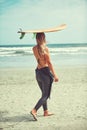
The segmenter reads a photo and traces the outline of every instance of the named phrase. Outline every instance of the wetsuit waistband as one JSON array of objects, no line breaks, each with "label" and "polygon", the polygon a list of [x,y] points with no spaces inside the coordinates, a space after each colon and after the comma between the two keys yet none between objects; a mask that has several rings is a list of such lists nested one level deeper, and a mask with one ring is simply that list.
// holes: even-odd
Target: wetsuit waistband
[{"label": "wetsuit waistband", "polygon": [[34,70],[38,71],[49,70],[49,67],[44,67],[39,69],[37,68]]}]

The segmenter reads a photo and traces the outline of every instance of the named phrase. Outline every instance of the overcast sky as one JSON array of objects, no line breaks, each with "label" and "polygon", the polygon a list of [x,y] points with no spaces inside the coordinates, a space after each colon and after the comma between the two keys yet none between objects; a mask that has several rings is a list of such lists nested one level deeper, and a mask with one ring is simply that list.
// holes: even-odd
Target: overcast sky
[{"label": "overcast sky", "polygon": [[67,28],[65,30],[57,32],[50,33],[46,33],[47,41],[50,43],[87,43],[87,37],[86,39],[87,31],[87,18],[86,14],[87,4],[87,0],[0,0],[0,44],[26,44],[35,43],[35,39],[32,39],[32,34],[26,34],[24,38],[21,41],[19,38],[19,34],[16,32],[20,29],[19,28],[25,29],[23,30],[36,29],[47,28],[54,27],[63,23],[65,23],[67,24]]}]

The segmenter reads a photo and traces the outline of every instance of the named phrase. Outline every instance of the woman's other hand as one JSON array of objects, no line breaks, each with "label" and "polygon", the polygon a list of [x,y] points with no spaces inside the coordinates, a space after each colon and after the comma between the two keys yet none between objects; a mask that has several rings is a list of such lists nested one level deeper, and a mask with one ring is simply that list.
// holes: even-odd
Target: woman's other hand
[{"label": "woman's other hand", "polygon": [[57,76],[54,76],[54,82],[58,82],[59,80]]}]

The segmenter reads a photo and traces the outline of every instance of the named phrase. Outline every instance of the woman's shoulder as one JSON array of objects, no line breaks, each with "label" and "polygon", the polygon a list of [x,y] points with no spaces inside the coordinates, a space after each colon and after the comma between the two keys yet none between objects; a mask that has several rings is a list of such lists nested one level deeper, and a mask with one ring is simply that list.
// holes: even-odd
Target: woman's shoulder
[{"label": "woman's shoulder", "polygon": [[37,45],[36,45],[32,48],[33,50],[33,51],[37,49]]},{"label": "woman's shoulder", "polygon": [[47,52],[49,52],[49,48],[46,46],[45,48]]}]

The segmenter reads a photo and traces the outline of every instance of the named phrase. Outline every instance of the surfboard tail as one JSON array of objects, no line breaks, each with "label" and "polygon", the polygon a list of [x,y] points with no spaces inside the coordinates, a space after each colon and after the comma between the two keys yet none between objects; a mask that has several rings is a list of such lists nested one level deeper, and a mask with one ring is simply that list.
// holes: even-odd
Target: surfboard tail
[{"label": "surfboard tail", "polygon": [[24,35],[25,37],[25,32],[22,32],[22,31],[21,27],[19,32],[18,30],[18,33],[21,33],[20,39],[23,39]]},{"label": "surfboard tail", "polygon": [[20,39],[23,39],[25,35],[25,33],[21,33]]}]

